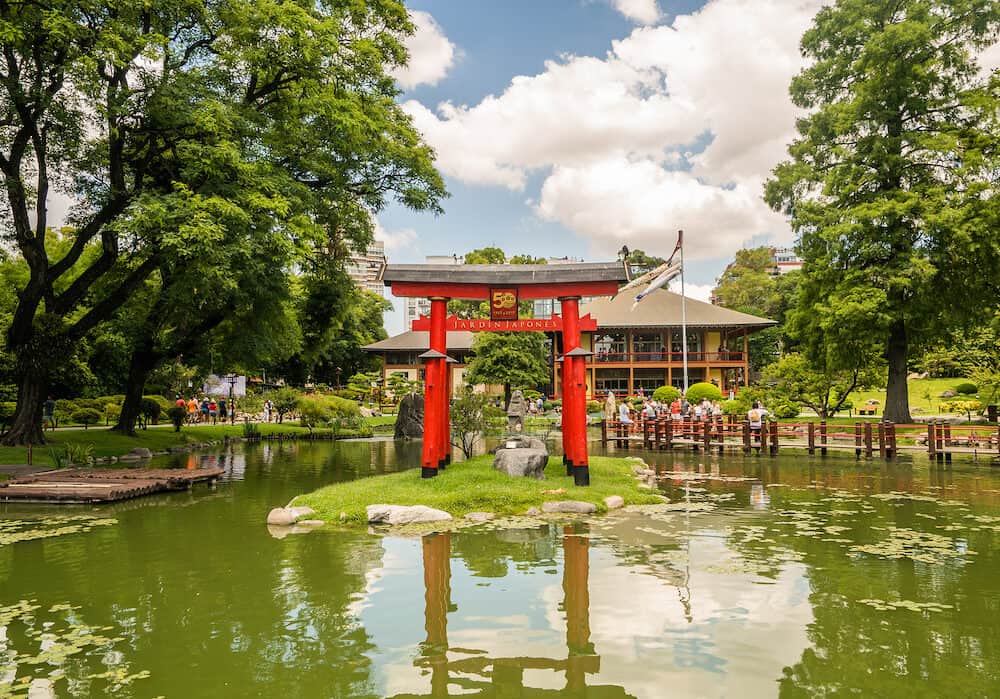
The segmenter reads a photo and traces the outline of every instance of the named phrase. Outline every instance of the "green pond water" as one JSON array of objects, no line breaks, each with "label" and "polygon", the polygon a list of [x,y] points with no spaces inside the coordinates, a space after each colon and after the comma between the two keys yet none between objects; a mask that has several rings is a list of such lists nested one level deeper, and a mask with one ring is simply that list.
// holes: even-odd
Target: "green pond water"
[{"label": "green pond water", "polygon": [[815,697],[1000,697],[1000,471],[957,461],[950,470],[932,469],[924,459],[890,465],[788,455],[777,458],[646,454],[670,503],[579,522],[522,521],[515,527],[493,524],[420,538],[323,529],[279,538],[263,524],[268,510],[323,484],[385,472],[419,461],[419,446],[377,442],[265,444],[167,462],[178,467],[220,464],[229,476],[219,486],[102,507],[7,506],[0,510],[0,697],[335,697]]}]

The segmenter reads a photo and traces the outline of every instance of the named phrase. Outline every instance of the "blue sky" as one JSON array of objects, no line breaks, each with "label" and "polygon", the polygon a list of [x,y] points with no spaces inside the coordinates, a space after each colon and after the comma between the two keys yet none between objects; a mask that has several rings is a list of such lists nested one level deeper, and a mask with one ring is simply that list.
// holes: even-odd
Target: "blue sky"
[{"label": "blue sky", "polygon": [[[386,241],[390,262],[420,262],[426,255],[457,254],[494,244],[509,253],[610,260],[623,243],[658,255],[670,254],[678,228],[686,229],[687,279],[691,295],[702,299],[739,246],[791,243],[785,218],[769,210],[759,197],[763,183],[794,137],[794,110],[787,96],[788,81],[802,65],[796,45],[821,0],[529,0],[487,1],[415,0],[407,2],[419,31],[409,42],[411,67],[397,73],[402,103],[436,153],[450,193],[443,215],[418,214],[392,204],[378,216],[379,236]],[[392,334],[402,331],[401,303],[386,317],[387,328]]]}]

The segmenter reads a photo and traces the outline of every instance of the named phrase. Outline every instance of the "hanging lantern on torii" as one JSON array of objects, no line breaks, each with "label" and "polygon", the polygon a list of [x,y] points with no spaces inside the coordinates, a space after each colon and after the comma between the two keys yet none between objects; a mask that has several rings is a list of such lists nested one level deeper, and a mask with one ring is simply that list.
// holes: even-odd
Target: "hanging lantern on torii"
[{"label": "hanging lantern on torii", "polygon": [[[625,262],[602,262],[547,265],[384,265],[379,277],[396,297],[422,297],[430,300],[430,315],[414,321],[412,329],[429,331],[429,350],[420,356],[425,362],[424,440],[422,454],[422,477],[433,477],[451,462],[450,423],[450,371],[446,365],[454,360],[447,356],[447,332],[456,330],[501,332],[534,331],[560,332],[562,336],[563,452],[568,475],[573,475],[576,485],[589,485],[589,463],[587,451],[585,361],[590,352],[581,347],[581,332],[596,330],[596,322],[588,316],[579,317],[580,297],[613,296],[630,277]],[[551,298],[560,300],[562,313],[547,319],[520,319],[517,314],[519,301]],[[491,319],[462,319],[447,315],[447,302],[452,299],[488,300]]]}]

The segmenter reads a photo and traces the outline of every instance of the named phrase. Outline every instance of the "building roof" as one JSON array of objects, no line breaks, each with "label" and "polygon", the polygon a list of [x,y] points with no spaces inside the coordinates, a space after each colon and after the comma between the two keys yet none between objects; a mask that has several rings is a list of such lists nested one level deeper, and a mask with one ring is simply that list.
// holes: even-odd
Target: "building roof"
[{"label": "building roof", "polygon": [[450,264],[398,264],[386,265],[382,268],[380,279],[389,287],[394,282],[434,283],[438,282],[499,285],[605,282],[609,281],[624,282],[629,280],[627,265],[622,262],[598,262],[592,263],[540,264],[483,264],[456,265]]},{"label": "building roof", "polygon": [[[362,347],[363,350],[370,352],[382,352],[425,351],[429,349],[429,331],[408,331],[401,334]],[[470,350],[473,343],[474,333],[465,331],[449,331],[447,335],[447,349],[451,351]]]},{"label": "building roof", "polygon": [[[679,326],[681,322],[681,295],[659,288],[635,306],[635,293],[625,292],[613,298],[598,298],[581,306],[580,311],[581,315],[589,313],[596,321],[599,329],[610,328]],[[746,327],[750,329],[760,329],[778,324],[776,321],[739,312],[687,297],[686,302],[686,324],[692,327]]]}]

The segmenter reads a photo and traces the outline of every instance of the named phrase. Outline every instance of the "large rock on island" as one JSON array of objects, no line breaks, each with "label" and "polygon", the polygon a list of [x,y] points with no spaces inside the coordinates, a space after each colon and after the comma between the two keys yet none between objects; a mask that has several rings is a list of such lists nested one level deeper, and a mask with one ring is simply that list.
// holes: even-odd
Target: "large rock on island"
[{"label": "large rock on island", "polygon": [[544,470],[548,462],[548,451],[526,448],[513,448],[511,449],[498,449],[494,458],[493,468],[512,477],[528,477],[544,481]]},{"label": "large rock on island", "polygon": [[366,513],[369,524],[387,524],[395,526],[416,523],[446,521],[454,519],[449,513],[422,505],[407,506],[380,504],[366,506]]},{"label": "large rock on island", "polygon": [[410,393],[401,400],[398,411],[394,434],[395,439],[418,439],[423,437],[424,398],[416,393]]}]

